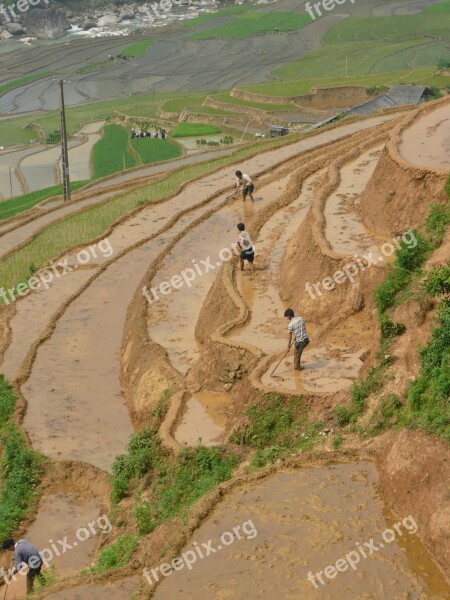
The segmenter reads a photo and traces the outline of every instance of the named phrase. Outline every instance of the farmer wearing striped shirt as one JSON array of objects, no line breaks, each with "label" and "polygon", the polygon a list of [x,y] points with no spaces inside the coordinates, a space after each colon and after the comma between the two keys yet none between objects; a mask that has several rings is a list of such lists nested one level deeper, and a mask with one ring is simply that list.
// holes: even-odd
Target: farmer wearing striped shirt
[{"label": "farmer wearing striped shirt", "polygon": [[303,350],[309,343],[309,339],[306,332],[305,322],[302,317],[295,317],[293,309],[289,308],[284,313],[285,318],[289,319],[288,331],[289,335],[288,344],[288,349],[290,348],[293,335],[294,337],[295,350],[294,361],[294,370],[302,370],[300,363]]}]

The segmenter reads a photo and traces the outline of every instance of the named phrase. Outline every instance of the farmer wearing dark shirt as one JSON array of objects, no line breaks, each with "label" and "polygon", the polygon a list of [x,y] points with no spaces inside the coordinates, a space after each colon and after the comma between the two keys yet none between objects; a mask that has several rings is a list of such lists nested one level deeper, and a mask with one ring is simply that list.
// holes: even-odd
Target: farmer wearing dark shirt
[{"label": "farmer wearing dark shirt", "polygon": [[19,540],[16,544],[13,539],[8,539],[3,542],[3,550],[10,550],[14,552],[15,565],[10,572],[11,576],[18,572],[19,572],[23,564],[27,564],[27,594],[32,591],[34,580],[36,576],[40,579],[42,578],[41,572],[42,564],[42,559],[37,549],[26,540]]}]

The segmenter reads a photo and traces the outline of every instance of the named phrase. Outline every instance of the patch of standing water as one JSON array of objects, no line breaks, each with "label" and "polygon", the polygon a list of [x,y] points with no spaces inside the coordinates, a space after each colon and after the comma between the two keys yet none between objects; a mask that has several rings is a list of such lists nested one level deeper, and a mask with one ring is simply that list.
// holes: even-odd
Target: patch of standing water
[{"label": "patch of standing water", "polygon": [[207,446],[211,446],[217,444],[217,439],[224,431],[227,419],[230,409],[230,404],[231,400],[229,396],[213,392],[204,391],[200,391],[191,396],[186,402],[185,410],[180,423],[176,428],[174,435],[175,440],[182,445],[195,446],[201,438],[202,445]]},{"label": "patch of standing water", "polygon": [[[383,600],[447,598],[450,588],[419,540],[414,515],[402,515],[393,522],[385,519],[383,505],[376,492],[377,474],[373,464],[361,461],[356,463],[306,467],[279,472],[263,480],[240,486],[227,495],[195,533],[195,537],[179,554],[194,549],[194,541],[200,544],[208,539],[216,551],[193,565],[195,576],[187,569],[174,572],[157,587],[153,600],[205,600],[210,598],[244,600],[249,598],[298,600]],[[424,570],[417,570],[414,556],[420,547]],[[377,550],[371,552],[365,543],[375,543]],[[339,570],[334,567],[341,558]],[[402,534],[397,534],[394,524]],[[230,532],[226,539],[223,532]]]},{"label": "patch of standing water", "polygon": [[[229,337],[234,341],[242,341],[255,346],[266,353],[280,352],[285,349],[287,340],[286,321],[283,315],[285,308],[279,296],[278,278],[283,255],[287,246],[304,219],[311,205],[314,189],[325,173],[324,168],[305,179],[301,192],[297,199],[288,206],[276,212],[265,224],[260,231],[257,242],[257,254],[256,259],[260,270],[255,277],[249,278],[245,273],[237,275],[238,290],[251,311],[251,316],[244,326],[231,332]],[[309,327],[307,332],[311,335],[313,328]]]},{"label": "patch of standing water", "polygon": [[[188,232],[166,256],[160,269],[150,284],[156,288],[164,281],[169,282],[172,278],[190,268],[195,276],[190,285],[184,285],[179,289],[171,289],[170,293],[161,297],[157,302],[149,305],[148,315],[149,319],[149,335],[151,339],[165,348],[174,367],[182,373],[186,373],[199,357],[195,334],[198,317],[203,304],[223,262],[218,255],[222,249],[229,248],[238,237],[237,224],[246,220],[260,204],[266,204],[277,198],[285,188],[291,175],[267,185],[255,192],[255,204],[241,200],[231,201]],[[211,269],[200,261],[210,258]],[[194,273],[195,263],[200,268],[201,274]]]},{"label": "patch of standing water", "polygon": [[331,249],[335,252],[346,255],[372,251],[375,257],[380,257],[379,252],[367,232],[357,211],[357,204],[361,195],[375,170],[383,145],[371,149],[362,154],[358,158],[347,163],[340,170],[340,182],[338,187],[327,199],[324,209],[324,214],[326,221],[325,236],[330,245]]},{"label": "patch of standing water", "polygon": [[[57,579],[77,574],[82,568],[88,567],[91,563],[91,557],[98,543],[102,528],[106,529],[107,521],[99,518],[99,505],[96,501],[79,500],[72,494],[52,493],[41,500],[37,516],[23,537],[31,542],[43,555],[48,564],[43,567],[44,572],[55,569],[55,575]],[[26,576],[21,574],[16,576],[16,581],[11,583],[8,589],[7,600],[17,600],[24,597],[26,593]],[[87,532],[81,530],[85,528]]]}]

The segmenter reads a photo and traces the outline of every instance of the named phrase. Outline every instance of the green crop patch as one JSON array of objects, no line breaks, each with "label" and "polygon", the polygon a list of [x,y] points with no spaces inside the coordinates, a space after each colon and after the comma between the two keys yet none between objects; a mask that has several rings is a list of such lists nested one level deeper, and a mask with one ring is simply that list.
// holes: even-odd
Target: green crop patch
[{"label": "green crop patch", "polygon": [[104,136],[94,146],[92,155],[93,171],[93,179],[101,178],[115,173],[125,168],[126,169],[135,166],[136,162],[129,152],[128,145],[129,137],[127,131],[119,125],[106,125],[104,132]]},{"label": "green crop patch", "polygon": [[218,127],[211,125],[199,124],[195,123],[180,123],[177,128],[171,131],[171,136],[176,138],[201,136],[220,134],[220,130]]},{"label": "green crop patch", "polygon": [[305,14],[293,12],[277,12],[275,13],[248,13],[241,15],[231,23],[226,24],[206,31],[190,35],[188,39],[195,39],[202,40],[217,37],[244,38],[249,38],[256,34],[272,33],[292,31],[297,31],[311,22],[309,16]]},{"label": "green crop patch", "polygon": [[154,162],[158,162],[175,158],[181,156],[181,151],[179,147],[169,140],[149,138],[135,138],[130,141],[132,146],[140,156],[143,164],[149,164]]}]

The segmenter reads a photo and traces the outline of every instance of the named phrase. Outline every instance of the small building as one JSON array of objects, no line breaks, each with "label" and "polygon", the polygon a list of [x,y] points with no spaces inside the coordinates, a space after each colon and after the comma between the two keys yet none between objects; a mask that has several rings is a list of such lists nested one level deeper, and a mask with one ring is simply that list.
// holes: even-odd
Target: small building
[{"label": "small building", "polygon": [[288,128],[284,126],[274,125],[270,125],[269,129],[270,135],[271,138],[276,137],[284,136],[288,134],[289,132]]}]

